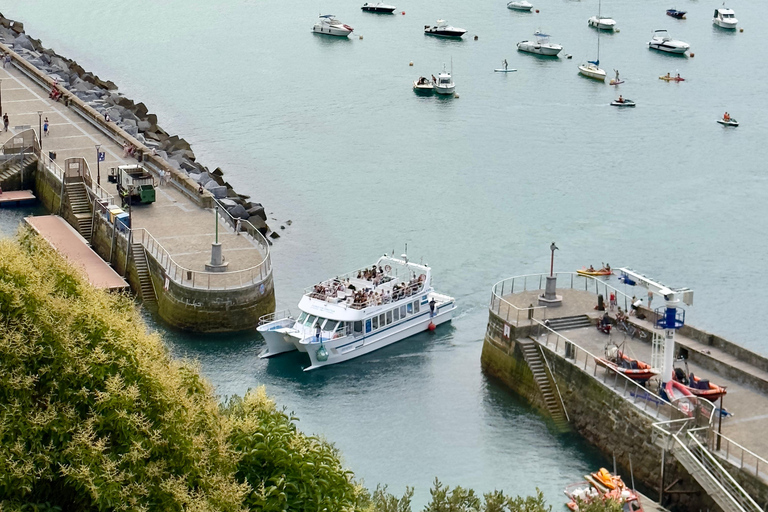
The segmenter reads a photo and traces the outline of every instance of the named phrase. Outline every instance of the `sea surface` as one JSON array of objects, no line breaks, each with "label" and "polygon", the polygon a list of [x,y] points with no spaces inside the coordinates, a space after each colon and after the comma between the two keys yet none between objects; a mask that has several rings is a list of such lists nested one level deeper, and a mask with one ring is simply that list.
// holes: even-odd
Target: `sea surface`
[{"label": "sea surface", "polygon": [[[597,58],[598,34],[585,23],[598,9],[598,1],[534,0],[538,14],[509,11],[503,1],[395,2],[401,15],[385,16],[360,12],[361,1],[286,2],[282,0],[131,2],[7,0],[2,14],[23,21],[29,34],[103,78],[113,80],[127,96],[148,106],[165,130],[188,139],[201,163],[223,169],[236,190],[264,203],[281,238],[272,246],[278,309],[294,308],[304,288],[328,277],[368,265],[391,250],[432,265],[436,290],[455,296],[460,309],[452,324],[348,363],[304,374],[299,353],[263,362],[256,357],[264,345],[257,335],[191,336],[157,325],[174,354],[195,359],[223,397],[263,384],[276,400],[301,418],[300,427],[335,442],[351,469],[371,487],[381,482],[400,494],[407,485],[417,486],[416,504],[424,504],[435,475],[447,484],[530,495],[537,486],[559,507],[562,486],[606,461],[577,436],[555,436],[540,416],[482,375],[479,362],[491,285],[508,276],[548,271],[550,242],[557,242],[555,270],[570,271],[589,265],[629,266],[668,285],[695,289],[695,305],[687,310],[687,321],[767,355],[768,347],[760,328],[767,304],[768,275],[762,270],[768,248],[765,157],[768,69],[760,53],[768,26],[768,2],[733,2],[743,33],[721,30],[710,22],[719,1],[604,0],[601,12],[616,19],[620,32],[599,36],[600,64],[610,74],[617,68],[626,82],[617,88],[578,76],[577,64]],[[453,72],[459,98],[418,97],[410,90],[413,79],[438,73],[444,66]],[[559,59],[517,53],[515,45],[539,28],[565,47]],[[692,57],[675,57],[646,49],[653,30],[662,29],[691,44]],[[347,41],[310,33],[318,12],[331,13],[356,29]],[[469,31],[462,41],[424,37],[423,26],[440,18]],[[617,109],[608,104],[620,94],[637,102],[635,109]],[[734,130],[715,122],[727,109],[742,125]],[[689,11],[687,20],[676,20],[664,15],[668,7]],[[657,79],[667,71],[687,78],[680,84]],[[517,73],[493,73],[505,58]],[[2,212],[4,233],[16,230]]]}]

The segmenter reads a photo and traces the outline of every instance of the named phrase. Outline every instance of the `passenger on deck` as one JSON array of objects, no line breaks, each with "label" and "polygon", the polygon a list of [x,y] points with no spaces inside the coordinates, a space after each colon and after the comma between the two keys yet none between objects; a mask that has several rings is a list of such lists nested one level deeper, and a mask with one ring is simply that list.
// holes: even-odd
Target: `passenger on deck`
[{"label": "passenger on deck", "polygon": [[591,265],[590,265],[588,270],[591,272],[594,272],[595,270],[593,266]]},{"label": "passenger on deck", "polygon": [[362,273],[363,272],[359,271],[358,270],[357,279],[362,279]]},{"label": "passenger on deck", "polygon": [[730,121],[731,118],[728,112],[727,111],[724,113],[723,120],[726,121]]}]

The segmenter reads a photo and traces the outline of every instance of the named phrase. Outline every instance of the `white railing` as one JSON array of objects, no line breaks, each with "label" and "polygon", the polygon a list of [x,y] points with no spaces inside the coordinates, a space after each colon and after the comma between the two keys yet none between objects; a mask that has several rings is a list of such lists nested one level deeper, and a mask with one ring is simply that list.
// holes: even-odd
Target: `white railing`
[{"label": "white railing", "polygon": [[768,474],[760,472],[761,467],[768,472],[768,460],[760,456],[738,443],[714,430],[714,435],[711,442],[710,450],[741,469],[752,473],[757,477],[768,483]]},{"label": "white railing", "polygon": [[217,290],[225,290],[249,287],[264,281],[268,278],[271,272],[271,265],[269,251],[259,264],[243,270],[228,272],[208,272],[189,269],[176,263],[170,253],[144,228],[137,228],[130,230],[130,237],[132,241],[143,245],[148,254],[152,256],[165,271],[166,277],[181,286],[198,289]]},{"label": "white railing", "polygon": [[228,226],[235,232],[238,227],[238,220],[239,220],[241,233],[244,232],[252,241],[256,243],[264,255],[264,259],[255,266],[266,264],[271,271],[271,262],[269,244],[267,240],[261,232],[252,225],[248,220],[235,219],[217,199],[214,199],[215,203],[219,207],[214,209],[218,214],[220,220]]},{"label": "white railing", "polygon": [[[683,417],[687,418],[689,413],[683,411],[675,405],[668,402],[642,385],[623,374],[604,368],[602,380],[604,384],[648,414],[658,418],[664,417],[674,420]],[[598,378],[598,357],[537,319],[533,321],[544,331],[536,339],[537,343],[548,348],[555,354],[567,360],[593,377]],[[697,423],[712,426],[716,407],[706,399],[698,398],[698,406],[695,410]],[[642,400],[642,406],[637,403]],[[649,404],[653,404],[650,411]]]},{"label": "white railing", "polygon": [[259,325],[264,325],[279,319],[293,319],[293,315],[290,309],[286,309],[281,311],[277,311],[270,313],[264,315],[259,318]]}]

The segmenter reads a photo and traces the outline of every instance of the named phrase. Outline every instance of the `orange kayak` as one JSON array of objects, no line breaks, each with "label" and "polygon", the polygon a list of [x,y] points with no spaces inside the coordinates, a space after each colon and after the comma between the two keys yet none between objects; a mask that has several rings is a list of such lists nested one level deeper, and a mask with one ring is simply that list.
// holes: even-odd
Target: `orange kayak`
[{"label": "orange kayak", "polygon": [[597,269],[590,270],[590,269],[583,268],[577,271],[576,270],[577,274],[588,276],[604,276],[613,274],[612,270],[608,269],[601,269],[597,270]]}]

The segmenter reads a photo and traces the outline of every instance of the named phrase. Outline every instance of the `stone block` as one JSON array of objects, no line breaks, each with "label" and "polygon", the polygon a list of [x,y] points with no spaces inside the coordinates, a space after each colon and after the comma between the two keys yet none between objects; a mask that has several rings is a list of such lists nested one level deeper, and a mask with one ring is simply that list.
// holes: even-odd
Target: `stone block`
[{"label": "stone block", "polygon": [[260,218],[266,222],[267,218],[264,207],[257,203],[249,209],[247,209],[247,213],[252,217],[256,216]]},{"label": "stone block", "polygon": [[226,198],[219,200],[220,203],[228,209],[233,208],[238,205],[236,203],[230,199]]},{"label": "stone block", "polygon": [[151,124],[147,121],[143,120],[140,120],[137,125],[140,131],[145,132],[146,132],[151,128]]},{"label": "stone block", "polygon": [[238,204],[233,208],[228,210],[231,215],[235,218],[240,218],[246,220],[250,217],[243,206]]}]

